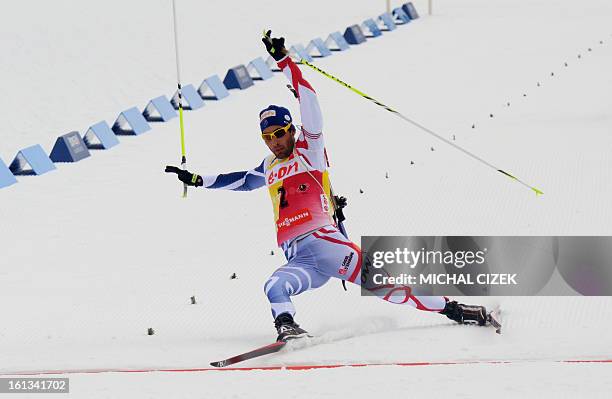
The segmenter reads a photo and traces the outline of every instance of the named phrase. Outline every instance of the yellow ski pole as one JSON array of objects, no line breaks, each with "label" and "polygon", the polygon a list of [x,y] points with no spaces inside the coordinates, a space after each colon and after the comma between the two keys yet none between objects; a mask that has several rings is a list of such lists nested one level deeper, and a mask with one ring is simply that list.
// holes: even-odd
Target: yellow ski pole
[{"label": "yellow ski pole", "polygon": [[413,125],[431,135],[451,146],[492,169],[518,182],[524,186],[532,190],[537,196],[543,194],[542,191],[528,184],[509,173],[495,166],[469,151],[452,142],[433,131],[409,118],[397,111],[357,89],[325,71],[305,60],[303,58],[300,62],[321,74],[345,87],[364,98],[375,103],[377,105],[394,114],[405,121]]},{"label": "yellow ski pole", "polygon": [[[186,170],[186,153],[185,144],[184,123],[182,101],[182,90],[180,74],[180,70],[178,42],[177,22],[175,0],[172,0],[173,22],[176,66],[177,74],[177,83],[178,107],[180,124],[181,144],[181,166],[183,170]],[[187,197],[187,184],[183,183],[183,198]]]}]

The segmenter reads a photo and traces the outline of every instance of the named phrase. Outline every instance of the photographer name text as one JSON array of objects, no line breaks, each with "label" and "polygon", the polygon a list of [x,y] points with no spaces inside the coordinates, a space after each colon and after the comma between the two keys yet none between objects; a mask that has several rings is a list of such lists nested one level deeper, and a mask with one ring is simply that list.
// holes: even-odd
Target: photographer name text
[{"label": "photographer name text", "polygon": [[441,273],[437,274],[421,274],[417,275],[407,274],[401,274],[397,276],[388,276],[376,273],[373,277],[373,283],[382,285],[389,284],[412,285],[517,285],[516,278],[518,274],[490,273],[485,273],[473,275],[469,274],[448,274]]}]

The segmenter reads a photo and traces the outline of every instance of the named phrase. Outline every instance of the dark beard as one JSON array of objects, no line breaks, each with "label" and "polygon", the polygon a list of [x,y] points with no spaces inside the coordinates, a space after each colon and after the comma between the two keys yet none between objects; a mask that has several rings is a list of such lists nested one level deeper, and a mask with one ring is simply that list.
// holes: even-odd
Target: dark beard
[{"label": "dark beard", "polygon": [[276,159],[284,159],[288,158],[291,155],[292,151],[293,150],[287,150],[280,154],[276,154],[274,155],[278,158]]},{"label": "dark beard", "polygon": [[284,153],[277,155],[276,154],[274,155],[278,158],[276,159],[285,159],[289,157],[292,153],[295,145],[295,141],[293,141],[290,146]]}]

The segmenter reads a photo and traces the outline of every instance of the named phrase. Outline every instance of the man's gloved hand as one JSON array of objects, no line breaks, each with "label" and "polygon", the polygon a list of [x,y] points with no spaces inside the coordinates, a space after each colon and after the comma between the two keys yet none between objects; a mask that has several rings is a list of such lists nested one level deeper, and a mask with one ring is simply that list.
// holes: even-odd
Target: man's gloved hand
[{"label": "man's gloved hand", "polygon": [[203,185],[203,181],[202,177],[198,175],[182,169],[178,167],[168,165],[165,169],[165,173],[176,173],[179,180],[186,184],[190,186],[194,186],[198,187]]},{"label": "man's gloved hand", "polygon": [[284,45],[285,41],[284,37],[278,38],[272,38],[271,35],[273,33],[269,30],[263,34],[264,36],[261,41],[265,44],[267,52],[277,61],[279,61],[286,56],[288,52]]}]

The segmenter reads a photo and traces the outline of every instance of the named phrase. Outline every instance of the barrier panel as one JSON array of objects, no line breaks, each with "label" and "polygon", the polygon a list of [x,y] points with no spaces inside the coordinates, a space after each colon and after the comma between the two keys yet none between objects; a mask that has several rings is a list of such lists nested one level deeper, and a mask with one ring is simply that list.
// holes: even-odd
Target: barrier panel
[{"label": "barrier panel", "polygon": [[19,151],[9,167],[10,171],[15,175],[41,175],[56,169],[54,164],[44,151],[40,145],[33,145]]},{"label": "barrier panel", "polygon": [[290,51],[289,49],[290,54],[295,55],[301,60],[305,60],[309,62],[313,62],[313,58],[310,55],[306,50],[302,44],[298,44],[291,46]]},{"label": "barrier panel", "polygon": [[80,135],[76,130],[67,134],[58,137],[52,150],[49,158],[54,162],[77,162],[90,156],[89,152],[86,145]]},{"label": "barrier panel", "polygon": [[413,2],[408,2],[404,4],[401,7],[411,20],[418,19],[419,15],[416,9],[412,3]]},{"label": "barrier panel", "polygon": [[120,113],[113,125],[112,130],[118,135],[140,135],[152,129],[146,120],[136,107],[133,107]]},{"label": "barrier panel", "polygon": [[396,29],[397,29],[397,27],[391,14],[387,13],[382,13],[378,18],[378,20],[382,22],[385,26],[387,28],[382,31],[388,30],[386,31],[392,31]]},{"label": "barrier panel", "polygon": [[151,99],[143,111],[143,115],[147,121],[154,122],[165,122],[170,120],[178,116],[176,111],[170,102],[165,95],[164,95]]},{"label": "barrier panel", "polygon": [[344,35],[345,40],[350,44],[355,45],[361,44],[367,40],[363,32],[359,26],[355,24],[346,28]]},{"label": "barrier panel", "polygon": [[255,85],[244,65],[238,65],[228,70],[228,71],[223,81],[224,84],[227,89],[239,89],[243,90]]},{"label": "barrier panel", "polygon": [[[184,110],[195,110],[200,108],[204,106],[205,104],[202,98],[191,83],[181,88],[182,100],[182,106]],[[179,110],[178,99],[178,89],[171,99],[171,103],[175,110]]]},{"label": "barrier panel", "polygon": [[272,56],[268,56],[265,61],[268,66],[272,72],[281,72],[281,71],[280,67],[279,69],[277,63]]},{"label": "barrier panel", "polygon": [[318,53],[319,54],[314,56],[316,57],[326,57],[332,55],[331,51],[329,50],[321,38],[316,38],[312,40],[311,41],[306,48],[306,52],[307,51],[309,55],[313,53],[311,52],[315,49]]},{"label": "barrier panel", "polygon": [[[349,45],[343,36],[338,32],[332,32],[325,41],[325,45],[332,51],[344,51],[350,49]],[[333,44],[336,47],[332,47]]]},{"label": "barrier panel", "polygon": [[9,186],[13,184],[17,183],[17,181],[13,174],[0,157],[0,188],[8,187]]},{"label": "barrier panel", "polygon": [[101,121],[89,127],[84,136],[83,135],[83,140],[89,149],[108,149],[113,147],[119,144],[119,141],[114,133],[105,121]]},{"label": "barrier panel", "polygon": [[250,62],[247,66],[247,70],[249,74],[253,80],[268,80],[274,76],[271,70],[261,57],[258,57]]},{"label": "barrier panel", "polygon": [[202,99],[207,100],[220,100],[230,95],[229,92],[220,79],[216,74],[207,78],[203,81],[198,89],[198,92]]},{"label": "barrier panel", "polygon": [[408,14],[400,7],[398,7],[393,10],[393,15],[396,21],[400,21],[396,23],[402,24],[409,23],[411,19],[410,18]]},{"label": "barrier panel", "polygon": [[373,19],[368,19],[363,22],[363,26],[364,26],[369,30],[371,35],[370,37],[378,37],[382,35],[382,33],[380,29],[376,23]]}]

